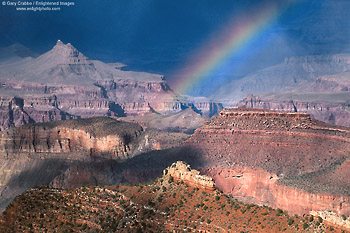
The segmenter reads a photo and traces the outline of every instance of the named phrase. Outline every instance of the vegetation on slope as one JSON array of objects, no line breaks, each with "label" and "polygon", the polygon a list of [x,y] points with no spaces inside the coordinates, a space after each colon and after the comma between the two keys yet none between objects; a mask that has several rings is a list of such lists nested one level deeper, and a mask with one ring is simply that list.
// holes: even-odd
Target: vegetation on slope
[{"label": "vegetation on slope", "polygon": [[91,186],[68,190],[49,189],[44,187],[33,189],[17,197],[13,203],[9,205],[0,218],[0,232],[162,232],[166,231],[195,232],[202,231],[221,232],[341,232],[326,225],[319,219],[308,216],[304,217],[290,216],[280,209],[274,210],[270,208],[241,203],[223,194],[218,190],[210,191],[195,187],[190,187],[182,182],[174,181],[173,177],[169,176],[157,179],[154,183],[134,186],[113,186],[95,187]]}]

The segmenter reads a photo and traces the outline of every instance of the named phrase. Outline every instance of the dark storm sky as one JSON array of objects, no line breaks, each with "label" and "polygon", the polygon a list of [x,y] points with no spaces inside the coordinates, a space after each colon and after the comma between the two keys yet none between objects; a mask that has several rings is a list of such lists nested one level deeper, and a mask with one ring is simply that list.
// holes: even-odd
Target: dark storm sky
[{"label": "dark storm sky", "polygon": [[[235,14],[249,13],[249,9],[262,0],[246,0],[75,0],[75,7],[65,8],[58,12],[17,12],[14,8],[0,6],[0,47],[6,46],[18,42],[30,48],[37,53],[42,53],[50,49],[59,38],[65,43],[69,42],[90,58],[97,59],[107,62],[119,61],[127,64],[134,69],[157,72],[168,75],[170,80],[173,73],[184,65],[186,58],[202,45]],[[261,48],[250,54],[248,59],[249,63],[231,77],[240,76],[260,68],[280,62],[285,56],[313,54],[348,52],[350,47],[350,1],[344,0],[305,0],[290,10],[284,13],[281,17],[261,38]]]}]

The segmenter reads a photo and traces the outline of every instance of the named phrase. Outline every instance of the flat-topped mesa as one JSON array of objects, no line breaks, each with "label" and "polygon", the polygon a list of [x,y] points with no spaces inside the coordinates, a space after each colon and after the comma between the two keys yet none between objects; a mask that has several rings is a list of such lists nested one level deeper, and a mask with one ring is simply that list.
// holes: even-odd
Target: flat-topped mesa
[{"label": "flat-topped mesa", "polygon": [[203,188],[209,190],[214,190],[215,188],[215,184],[212,178],[208,176],[202,175],[201,175],[199,171],[194,169],[191,169],[190,165],[186,164],[186,163],[181,161],[177,161],[163,171],[164,176],[171,177],[175,180],[178,181],[182,181],[187,184],[191,186],[194,186],[199,188]]},{"label": "flat-topped mesa", "polygon": [[222,117],[227,118],[240,116],[244,116],[248,117],[250,116],[255,117],[272,117],[289,118],[293,118],[298,119],[302,118],[307,119],[311,119],[310,114],[305,113],[287,112],[276,111],[264,109],[257,109],[242,107],[238,107],[240,108],[228,108],[221,111],[220,111],[219,115]]},{"label": "flat-topped mesa", "polygon": [[221,110],[217,117],[212,118],[207,121],[205,128],[222,128],[228,130],[232,130],[255,131],[260,130],[264,131],[268,130],[287,131],[298,131],[307,129],[314,130],[318,130],[323,129],[324,123],[321,123],[316,120],[312,119],[309,114],[304,113],[300,113],[280,111],[275,111],[263,109],[256,109],[241,107],[237,108],[230,108]]}]

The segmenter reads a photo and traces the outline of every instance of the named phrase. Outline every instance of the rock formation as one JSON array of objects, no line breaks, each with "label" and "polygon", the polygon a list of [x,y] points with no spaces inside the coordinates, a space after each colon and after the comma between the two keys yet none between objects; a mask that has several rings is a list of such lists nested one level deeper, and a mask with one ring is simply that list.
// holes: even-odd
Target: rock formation
[{"label": "rock formation", "polygon": [[345,231],[350,231],[350,220],[345,216],[342,217],[330,211],[311,211],[311,215],[315,216],[320,217],[325,221],[339,228],[342,228],[344,232]]},{"label": "rock formation", "polygon": [[189,148],[194,148],[198,159],[194,167],[214,179],[217,187],[225,192],[241,200],[284,209],[291,213],[304,214],[308,213],[312,210],[318,211],[327,209],[339,214],[350,215],[350,184],[344,173],[349,163],[350,142],[349,138],[350,132],[349,128],[334,126],[312,119],[309,114],[244,108],[222,110],[218,116],[207,120],[204,126],[196,130],[186,144]]},{"label": "rock formation", "polygon": [[202,175],[201,175],[199,171],[194,169],[191,169],[190,165],[187,164],[181,161],[177,161],[179,162],[174,163],[169,167],[164,170],[163,173],[164,177],[170,179],[170,177],[177,181],[182,181],[187,184],[188,184],[193,187],[198,187],[210,190],[214,190],[215,188],[215,184],[212,178],[208,176]]},{"label": "rock formation", "polygon": [[[171,90],[163,76],[156,74],[141,72],[123,71],[120,64],[107,64],[100,61],[90,60],[69,43],[67,45],[59,40],[53,49],[36,58],[30,57],[0,62],[0,89],[1,93],[0,112],[4,119],[0,126],[1,130],[14,126],[18,126],[30,122],[45,122],[53,120],[59,120],[90,117],[102,115],[107,116],[132,116],[143,115],[155,112],[163,114],[173,114],[181,111],[189,107],[206,117],[216,114],[223,106],[205,98],[196,98],[178,95]],[[22,102],[17,111],[12,110],[13,97]]]}]

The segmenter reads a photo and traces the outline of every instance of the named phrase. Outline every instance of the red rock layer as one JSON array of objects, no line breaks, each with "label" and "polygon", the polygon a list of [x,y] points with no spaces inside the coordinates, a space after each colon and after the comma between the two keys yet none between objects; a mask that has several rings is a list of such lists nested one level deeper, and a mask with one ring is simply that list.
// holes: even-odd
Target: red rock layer
[{"label": "red rock layer", "polygon": [[[350,181],[341,178],[339,170],[350,154],[350,132],[349,128],[331,126],[311,119],[309,115],[303,114],[241,108],[239,109],[223,110],[219,115],[207,121],[204,126],[196,130],[194,134],[186,143],[190,146],[196,148],[196,152],[201,158],[204,164],[201,171],[213,177],[218,187],[238,198],[244,200],[250,200],[256,203],[271,205],[275,207],[282,207],[292,213],[304,214],[312,210],[330,209],[340,213],[350,214],[349,198],[350,190],[342,187],[349,187]],[[332,182],[323,182],[330,177],[334,180],[342,179],[345,183],[341,186],[336,185]],[[322,182],[316,180],[320,176],[324,177]]]}]

